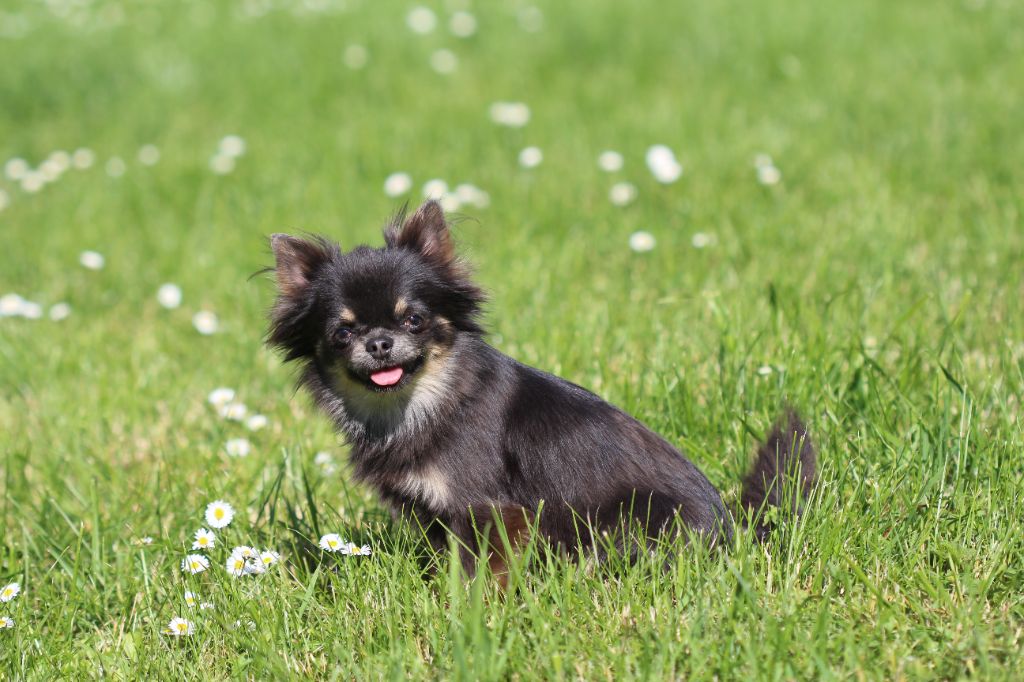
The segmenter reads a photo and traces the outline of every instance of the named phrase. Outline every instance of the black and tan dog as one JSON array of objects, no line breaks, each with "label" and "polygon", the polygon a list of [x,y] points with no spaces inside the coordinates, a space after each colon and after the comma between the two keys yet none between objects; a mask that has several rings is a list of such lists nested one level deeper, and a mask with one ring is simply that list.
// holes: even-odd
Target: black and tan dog
[{"label": "black and tan dog", "polygon": [[[732,519],[715,487],[677,449],[635,419],[580,386],[522,364],[492,348],[484,339],[480,318],[483,295],[456,254],[443,211],[436,202],[426,202],[408,220],[401,216],[385,229],[385,248],[357,247],[347,253],[324,238],[303,239],[280,234],[271,237],[279,295],[271,314],[269,343],[303,366],[300,380],[350,443],[355,476],[373,486],[393,509],[413,512],[436,546],[444,546],[447,528],[468,547],[476,547],[474,519],[484,510],[497,510],[515,537],[543,502],[536,526],[543,537],[570,552],[595,547],[597,534],[615,533],[626,521],[639,524],[649,540],[677,523],[717,544],[731,538]],[[745,481],[741,503],[755,511],[765,504],[780,505],[787,476],[806,495],[815,473],[815,455],[801,423],[791,414],[773,430]],[[465,551],[463,561],[470,570],[473,556]],[[760,537],[768,528],[760,522],[755,529]]]}]

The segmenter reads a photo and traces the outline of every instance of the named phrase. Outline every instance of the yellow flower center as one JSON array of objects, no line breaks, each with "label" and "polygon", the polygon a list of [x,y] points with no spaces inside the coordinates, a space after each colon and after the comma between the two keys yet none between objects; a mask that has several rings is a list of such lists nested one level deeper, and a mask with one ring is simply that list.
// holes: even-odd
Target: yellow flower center
[{"label": "yellow flower center", "polygon": [[214,510],[214,516],[219,520],[223,518],[224,516],[224,511],[222,508],[218,508]]},{"label": "yellow flower center", "polygon": [[176,625],[177,630],[181,632],[185,632],[187,629],[187,623],[182,622],[177,624]]}]

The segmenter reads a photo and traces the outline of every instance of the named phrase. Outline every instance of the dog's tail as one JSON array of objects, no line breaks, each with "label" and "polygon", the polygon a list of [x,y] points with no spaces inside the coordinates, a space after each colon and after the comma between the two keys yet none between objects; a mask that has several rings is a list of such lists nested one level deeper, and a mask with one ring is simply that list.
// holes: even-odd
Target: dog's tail
[{"label": "dog's tail", "polygon": [[806,428],[796,413],[790,410],[775,424],[766,440],[759,448],[753,465],[743,482],[740,504],[751,516],[751,526],[758,541],[764,540],[773,528],[773,509],[796,515],[801,513],[803,504],[813,485],[816,473],[816,451],[807,434]]}]

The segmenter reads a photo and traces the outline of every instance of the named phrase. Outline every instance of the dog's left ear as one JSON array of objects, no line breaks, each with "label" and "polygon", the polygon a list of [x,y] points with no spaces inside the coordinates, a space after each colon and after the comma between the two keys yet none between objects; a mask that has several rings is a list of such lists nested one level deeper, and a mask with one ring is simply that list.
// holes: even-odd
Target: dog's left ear
[{"label": "dog's left ear", "polygon": [[282,296],[299,299],[307,290],[311,279],[316,270],[329,258],[330,254],[327,243],[322,240],[310,241],[284,234],[273,234],[271,238],[271,247],[276,260],[275,271],[279,291]]},{"label": "dog's left ear", "polygon": [[399,226],[397,222],[388,227],[385,232],[385,240],[389,247],[407,248],[416,251],[427,261],[444,269],[452,268],[457,261],[454,243],[441,205],[437,201],[431,200],[421,205],[419,209]]}]

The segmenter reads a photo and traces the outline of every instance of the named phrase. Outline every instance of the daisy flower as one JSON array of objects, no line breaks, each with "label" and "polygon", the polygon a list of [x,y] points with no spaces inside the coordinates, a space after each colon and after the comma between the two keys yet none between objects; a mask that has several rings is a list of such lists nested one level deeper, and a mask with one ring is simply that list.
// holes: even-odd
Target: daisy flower
[{"label": "daisy flower", "polygon": [[21,590],[20,584],[16,582],[13,582],[0,589],[0,602],[9,602],[17,597]]},{"label": "daisy flower", "polygon": [[213,532],[205,528],[199,528],[194,535],[194,541],[192,545],[192,549],[199,550],[208,549],[215,546],[216,538]]},{"label": "daisy flower", "polygon": [[524,168],[534,168],[540,165],[543,160],[543,154],[541,149],[535,146],[531,146],[523,149],[520,153],[518,159],[520,166]]},{"label": "daisy flower", "polygon": [[647,252],[653,250],[656,245],[656,241],[653,235],[644,231],[637,231],[630,236],[629,243],[630,248],[636,252]]},{"label": "daisy flower", "polygon": [[200,334],[205,335],[211,335],[217,332],[218,326],[218,320],[215,314],[210,311],[203,310],[195,313],[192,320],[193,325]]},{"label": "daisy flower", "polygon": [[624,160],[622,154],[613,150],[607,150],[598,155],[598,166],[603,171],[611,173],[621,170],[624,164]]},{"label": "daisy flower", "polygon": [[266,572],[266,568],[262,564],[257,561],[249,561],[245,564],[244,573],[246,575],[260,575]]},{"label": "daisy flower", "polygon": [[88,269],[95,270],[99,270],[103,268],[105,263],[104,257],[99,252],[88,250],[82,252],[79,258],[80,264]]},{"label": "daisy flower", "polygon": [[201,602],[199,605],[200,610],[212,610],[214,607],[213,603],[207,602]]},{"label": "daisy flower", "polygon": [[206,570],[209,566],[209,561],[205,556],[196,554],[191,554],[186,556],[181,565],[182,566],[182,570],[191,574],[197,574]]},{"label": "daisy flower", "polygon": [[255,414],[246,419],[245,424],[248,429],[252,431],[260,430],[268,425],[268,418],[264,415],[260,414]]},{"label": "daisy flower", "polygon": [[370,546],[366,544],[358,546],[353,543],[349,543],[347,549],[344,553],[351,556],[370,556],[372,552]]},{"label": "daisy flower", "polygon": [[247,566],[246,558],[238,554],[232,553],[227,560],[226,565],[226,569],[229,574],[234,577],[239,577],[245,574]]},{"label": "daisy flower", "polygon": [[153,542],[153,538],[150,536],[145,536],[141,538],[140,538],[139,542],[143,545],[151,545]]},{"label": "daisy flower", "polygon": [[338,534],[332,533],[324,535],[320,538],[319,545],[323,550],[331,552],[337,552],[342,551],[346,548],[348,543],[342,539]]},{"label": "daisy flower", "polygon": [[235,438],[227,441],[225,448],[228,455],[234,457],[245,457],[251,452],[251,444],[247,439],[241,438]]},{"label": "daisy flower", "polygon": [[237,546],[232,550],[231,554],[240,556],[245,559],[255,559],[259,553],[255,548],[248,546]]},{"label": "daisy flower", "polygon": [[193,624],[189,621],[180,617],[175,617],[169,622],[165,632],[166,634],[174,636],[185,636],[193,634],[194,630]]},{"label": "daisy flower", "polygon": [[226,419],[234,421],[240,421],[245,418],[247,411],[247,407],[244,403],[235,401],[228,403],[219,407],[218,411],[220,416]]},{"label": "daisy flower", "polygon": [[225,387],[218,387],[212,391],[208,396],[208,402],[212,405],[219,408],[233,401],[235,397],[235,392],[233,389]]},{"label": "daisy flower", "polygon": [[390,197],[397,197],[409,192],[412,187],[412,180],[408,173],[401,172],[391,173],[385,180],[384,187],[385,193]]},{"label": "daisy flower", "polygon": [[177,285],[172,283],[165,283],[158,288],[157,295],[157,299],[160,305],[166,309],[174,309],[180,306],[183,296],[181,288]]},{"label": "daisy flower", "polygon": [[260,563],[265,567],[270,567],[278,563],[280,559],[280,555],[278,552],[271,550],[266,550],[260,553],[259,558]]},{"label": "daisy flower", "polygon": [[186,605],[193,609],[196,605],[196,595],[190,591],[186,591],[184,594],[184,598]]},{"label": "daisy flower", "polygon": [[0,616],[0,629],[9,629],[15,627],[15,621],[11,618],[7,616]]},{"label": "daisy flower", "polygon": [[208,505],[205,512],[205,519],[210,526],[217,529],[225,527],[230,524],[234,517],[235,511],[231,505],[226,502],[221,500],[217,500]]}]

